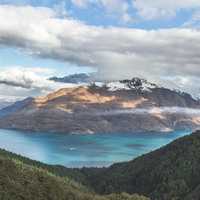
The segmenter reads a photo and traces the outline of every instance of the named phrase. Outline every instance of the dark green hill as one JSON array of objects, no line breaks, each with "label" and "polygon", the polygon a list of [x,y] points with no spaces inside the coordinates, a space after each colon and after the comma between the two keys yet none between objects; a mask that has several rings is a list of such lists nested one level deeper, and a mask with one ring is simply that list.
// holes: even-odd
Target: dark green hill
[{"label": "dark green hill", "polygon": [[[135,193],[149,197],[153,200],[200,200],[200,131],[197,132],[179,139],[164,147],[129,162],[115,164],[108,168],[94,168],[70,169],[60,166],[54,166],[48,165],[28,159],[6,151],[0,150],[0,199],[11,200],[15,199],[60,200],[64,199],[69,200],[119,200],[137,200],[146,199],[146,197],[135,195]],[[130,196],[126,193],[133,194]],[[122,195],[115,195],[117,193]]]},{"label": "dark green hill", "polygon": [[82,172],[87,176],[91,186],[93,186],[98,193],[103,194],[108,194],[114,192],[122,192],[143,194],[144,195],[149,196],[154,200],[200,200],[200,131],[188,136],[183,137],[160,149],[140,157],[132,161],[123,163],[115,164],[106,169],[83,169]]},{"label": "dark green hill", "polygon": [[[133,195],[129,195],[125,193],[119,194],[112,194],[105,196],[100,196],[90,191],[86,187],[63,175],[67,173],[70,174],[74,170],[65,169],[61,167],[57,166],[50,166],[24,158],[8,152],[1,150],[0,153],[0,200],[148,200],[147,198],[135,194]],[[78,179],[78,174],[75,173]],[[57,175],[60,174],[60,176]]]}]

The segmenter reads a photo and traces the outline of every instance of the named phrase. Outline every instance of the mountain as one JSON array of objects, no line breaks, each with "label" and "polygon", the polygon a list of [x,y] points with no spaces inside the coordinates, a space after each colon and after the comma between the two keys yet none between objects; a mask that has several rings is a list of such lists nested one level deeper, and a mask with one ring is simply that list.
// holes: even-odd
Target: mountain
[{"label": "mountain", "polygon": [[[101,196],[96,194],[85,187],[66,176],[58,176],[56,172],[62,169],[55,166],[48,166],[38,162],[29,160],[2,150],[0,150],[0,199],[3,200],[67,200],[125,200],[150,200],[147,198],[136,194],[132,195],[129,195],[125,193],[119,194],[112,194]],[[70,169],[66,169],[64,170],[70,171]],[[54,169],[50,171],[49,169]]]},{"label": "mountain", "polygon": [[0,96],[0,110],[13,104],[17,101],[20,101],[22,99],[20,97],[6,96],[7,97],[3,96]]},{"label": "mountain", "polygon": [[188,94],[160,87],[145,80],[137,78],[131,80],[127,80],[105,83],[94,83],[87,86],[82,86],[70,88],[64,88],[43,97],[29,99],[24,102],[18,102],[10,107],[6,108],[0,112],[2,116],[0,119],[0,128],[19,129],[19,130],[32,131],[58,132],[65,133],[107,133],[145,131],[169,131],[183,129],[197,129],[200,125],[200,104],[199,100],[194,99]]},{"label": "mountain", "polygon": [[78,73],[80,74],[74,74],[62,77],[53,77],[49,78],[49,80],[57,82],[66,83],[74,83],[72,84],[81,83],[87,83],[91,82],[91,76],[87,74],[83,73]]},{"label": "mountain", "polygon": [[122,192],[142,194],[148,196],[153,200],[199,200],[200,194],[200,131],[197,132],[179,139],[157,150],[137,158],[129,162],[115,164],[108,168],[96,169],[82,169],[82,172],[85,176],[90,186],[94,188],[97,193],[104,194],[108,194],[114,192]]},{"label": "mountain", "polygon": [[12,102],[6,101],[4,100],[0,100],[0,109],[2,109],[9,106],[10,105],[14,103]]},{"label": "mountain", "polygon": [[1,109],[0,112],[0,117],[3,117],[16,112],[21,110],[22,109],[31,102],[32,102],[33,98],[29,97],[30,98],[27,98],[23,100],[15,102],[15,103]]}]

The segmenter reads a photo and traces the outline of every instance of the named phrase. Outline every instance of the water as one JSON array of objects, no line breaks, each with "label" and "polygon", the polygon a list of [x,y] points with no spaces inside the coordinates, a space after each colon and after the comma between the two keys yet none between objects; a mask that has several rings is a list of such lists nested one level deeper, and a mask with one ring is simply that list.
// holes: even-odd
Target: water
[{"label": "water", "polygon": [[179,137],[189,134],[191,131],[180,131],[168,133],[152,133],[112,134],[79,135],[67,135],[51,133],[26,133],[18,131],[13,131],[0,129],[0,148],[2,148],[21,155],[49,164],[60,164],[69,167],[97,166],[100,167],[109,165],[116,162],[127,161],[158,148],[170,142]]}]

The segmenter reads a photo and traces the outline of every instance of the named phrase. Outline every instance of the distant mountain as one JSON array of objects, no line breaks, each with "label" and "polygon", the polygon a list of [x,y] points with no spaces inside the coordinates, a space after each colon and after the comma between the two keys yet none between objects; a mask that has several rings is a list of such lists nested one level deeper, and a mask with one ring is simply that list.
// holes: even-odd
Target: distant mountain
[{"label": "distant mountain", "polygon": [[12,102],[6,101],[4,100],[0,100],[0,109],[2,109],[9,106],[10,105],[14,103]]},{"label": "distant mountain", "polygon": [[91,76],[87,74],[83,73],[78,73],[80,74],[74,74],[63,77],[53,77],[49,78],[49,80],[57,82],[66,83],[74,83],[72,84],[81,83],[87,83],[91,82]]},{"label": "distant mountain", "polygon": [[1,109],[0,112],[0,117],[3,117],[11,114],[21,110],[22,109],[31,102],[32,102],[33,98],[30,97],[25,99],[24,100],[15,102],[15,103]]},{"label": "distant mountain", "polygon": [[0,120],[0,128],[10,128],[22,130],[70,133],[111,133],[122,132],[161,131],[163,132],[182,129],[196,129],[200,127],[200,102],[192,97],[188,94],[160,87],[145,80],[137,78],[130,80],[126,80],[107,83],[94,83],[88,86],[83,86],[61,89],[46,96],[32,99],[25,100],[25,102],[18,102],[12,106],[0,111],[3,115]]}]

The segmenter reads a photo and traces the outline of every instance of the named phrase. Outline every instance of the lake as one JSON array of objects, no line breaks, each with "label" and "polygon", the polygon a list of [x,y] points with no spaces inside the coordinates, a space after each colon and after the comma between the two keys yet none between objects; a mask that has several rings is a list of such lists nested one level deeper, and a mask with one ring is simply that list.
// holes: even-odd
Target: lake
[{"label": "lake", "polygon": [[190,133],[190,131],[179,131],[168,133],[137,133],[123,134],[125,133],[117,134],[106,134],[84,135],[67,135],[51,133],[25,133],[23,132],[0,129],[0,148],[25,156],[34,160],[37,160],[49,164],[58,164],[70,167],[79,167],[88,166],[86,167],[96,166],[100,167],[104,166],[108,166],[116,162],[127,161],[137,157],[145,153],[149,152],[169,143],[177,138],[181,137]]}]

